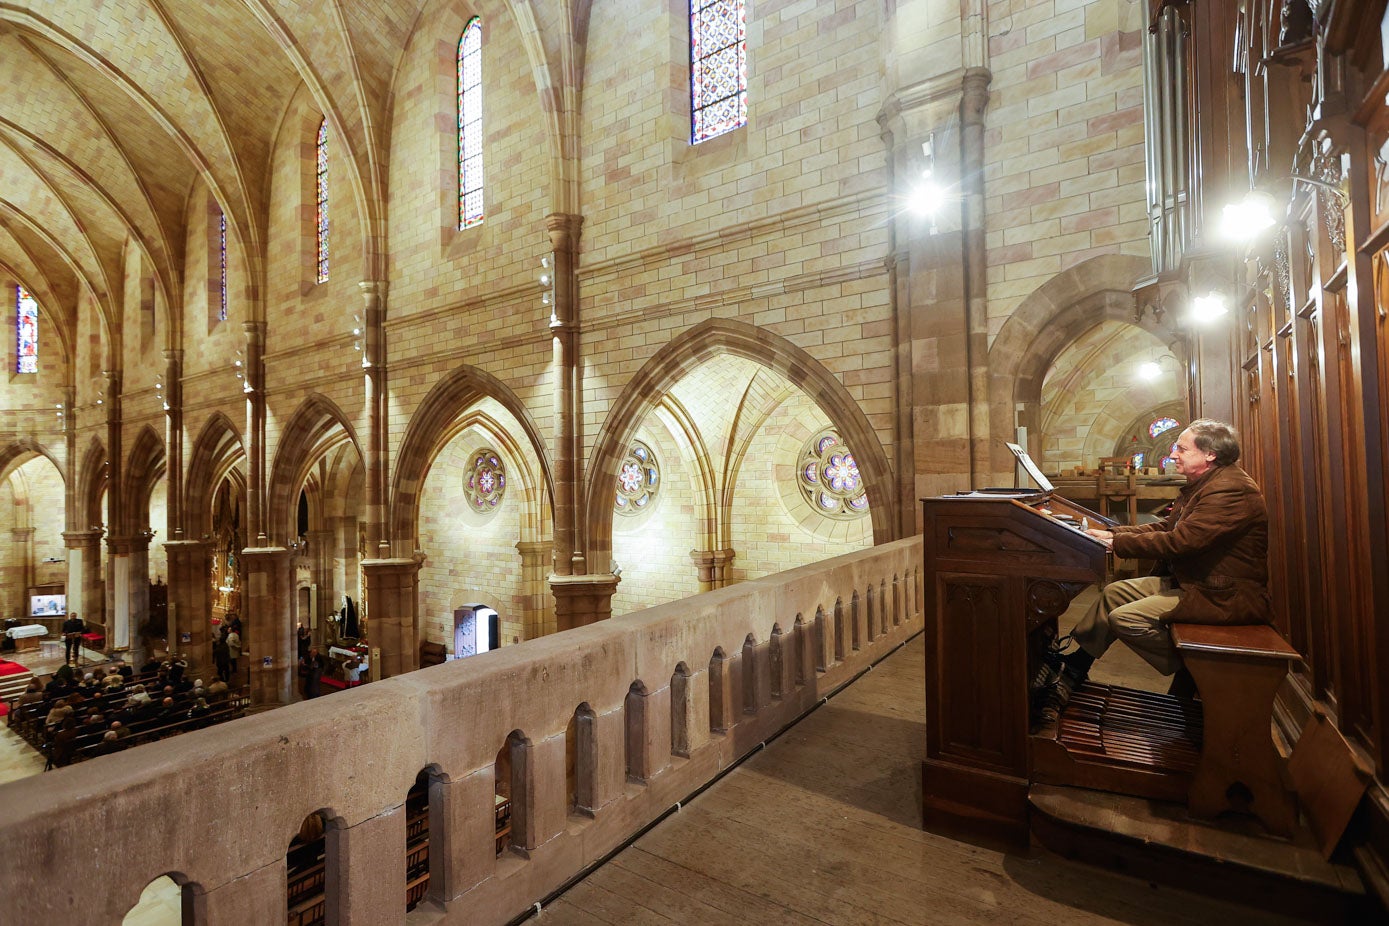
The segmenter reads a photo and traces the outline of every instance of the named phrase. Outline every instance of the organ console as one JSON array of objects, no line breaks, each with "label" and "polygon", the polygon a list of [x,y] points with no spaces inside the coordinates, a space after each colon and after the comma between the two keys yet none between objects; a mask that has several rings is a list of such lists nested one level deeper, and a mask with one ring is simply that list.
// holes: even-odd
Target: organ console
[{"label": "organ console", "polygon": [[1050,491],[989,490],[923,500],[927,716],[926,757],[923,763],[923,823],[1025,839],[1028,829],[1028,788],[1035,783],[1071,785],[1183,801],[1200,751],[1200,707],[1169,696],[1086,682],[1054,723],[1033,724],[1028,684],[1039,675],[1042,655],[1057,636],[1057,619],[1081,590],[1106,578],[1112,556],[1103,543],[1085,533],[1084,526],[1110,523],[1105,518]]}]

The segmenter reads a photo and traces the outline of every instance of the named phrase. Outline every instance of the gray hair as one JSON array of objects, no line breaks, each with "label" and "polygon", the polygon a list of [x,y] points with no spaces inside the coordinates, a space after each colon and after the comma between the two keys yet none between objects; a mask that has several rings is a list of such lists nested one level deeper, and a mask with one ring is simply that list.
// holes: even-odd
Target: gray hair
[{"label": "gray hair", "polygon": [[1237,431],[1230,425],[1213,419],[1202,418],[1191,422],[1185,429],[1192,432],[1195,445],[1198,450],[1215,455],[1215,463],[1222,466],[1233,464],[1239,459],[1241,452]]}]

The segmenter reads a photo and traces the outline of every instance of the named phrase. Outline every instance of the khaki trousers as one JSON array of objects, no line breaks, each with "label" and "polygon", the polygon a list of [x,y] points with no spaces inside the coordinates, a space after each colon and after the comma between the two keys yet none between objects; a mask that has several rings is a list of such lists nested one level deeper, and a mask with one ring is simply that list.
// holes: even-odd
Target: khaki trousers
[{"label": "khaki trousers", "polygon": [[1173,675],[1183,664],[1172,641],[1165,619],[1180,601],[1180,590],[1171,588],[1170,579],[1159,577],[1140,577],[1113,582],[1103,588],[1097,602],[1072,631],[1072,636],[1079,646],[1096,659],[1101,658],[1115,638],[1121,640],[1163,675]]}]

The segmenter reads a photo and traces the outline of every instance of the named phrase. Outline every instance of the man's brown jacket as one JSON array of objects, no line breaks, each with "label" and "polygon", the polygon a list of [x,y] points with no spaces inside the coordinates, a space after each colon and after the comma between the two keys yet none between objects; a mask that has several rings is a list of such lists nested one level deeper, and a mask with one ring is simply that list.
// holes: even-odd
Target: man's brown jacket
[{"label": "man's brown jacket", "polygon": [[1113,549],[1116,555],[1129,558],[1149,558],[1164,561],[1180,593],[1180,603],[1169,615],[1167,621],[1214,624],[1271,623],[1271,603],[1267,589],[1268,518],[1266,506],[1258,485],[1238,465],[1216,466],[1183,489],[1165,521],[1136,526],[1119,526],[1114,529]]}]

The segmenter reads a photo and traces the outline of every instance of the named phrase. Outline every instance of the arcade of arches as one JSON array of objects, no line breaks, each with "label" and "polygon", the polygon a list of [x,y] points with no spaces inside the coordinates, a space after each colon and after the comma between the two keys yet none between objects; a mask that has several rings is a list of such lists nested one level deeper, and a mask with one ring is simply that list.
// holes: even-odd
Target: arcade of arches
[{"label": "arcade of arches", "polygon": [[[463,666],[520,665],[531,654],[640,623],[605,619],[736,597],[738,587],[843,554],[895,556],[920,533],[921,497],[1015,482],[1008,442],[1022,440],[1047,472],[1083,482],[1107,458],[1159,481],[1175,428],[1201,415],[1233,421],[1245,435],[1246,466],[1270,497],[1276,626],[1305,658],[1284,688],[1286,727],[1325,716],[1371,767],[1376,832],[1389,859],[1389,548],[1383,395],[1389,391],[1389,77],[1384,2],[1039,0],[723,1],[694,9],[719,21],[692,38],[690,3],[580,0],[199,0],[14,0],[0,5],[0,307],[0,354],[0,617],[27,622],[34,595],[62,594],[108,653],[181,653],[201,668],[232,615],[242,621],[250,697],[264,707],[296,701],[296,625],[323,647],[365,656],[373,682],[493,646],[516,648]],[[821,634],[802,669],[848,671],[825,632],[838,590],[819,611],[772,616],[748,649]],[[1263,237],[1235,246],[1216,235],[1221,207],[1253,189],[1278,201]],[[633,714],[669,722],[667,680],[708,672],[709,653],[632,691]],[[563,725],[547,715],[517,754],[562,754]],[[1226,294],[1229,311],[1200,328],[1187,310],[1210,290]],[[527,819],[526,846],[564,835],[562,813]],[[424,671],[353,694],[365,700],[449,673]],[[711,730],[706,684],[682,721]],[[932,215],[915,209],[926,177],[946,194]],[[741,659],[742,632],[718,643],[717,665]],[[895,563],[877,585],[881,597],[913,573]],[[708,59],[691,57],[700,35],[726,42]],[[669,760],[661,737],[632,744]],[[252,858],[226,878],[272,870]],[[293,807],[296,823],[331,801]],[[506,734],[468,752],[495,755]]]}]

